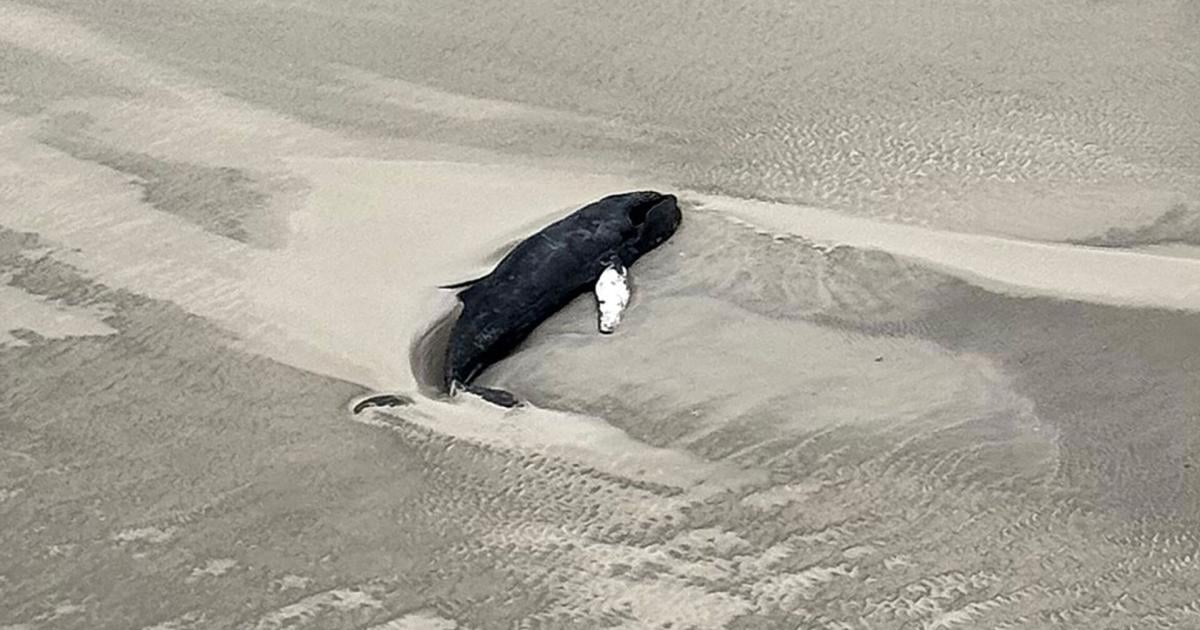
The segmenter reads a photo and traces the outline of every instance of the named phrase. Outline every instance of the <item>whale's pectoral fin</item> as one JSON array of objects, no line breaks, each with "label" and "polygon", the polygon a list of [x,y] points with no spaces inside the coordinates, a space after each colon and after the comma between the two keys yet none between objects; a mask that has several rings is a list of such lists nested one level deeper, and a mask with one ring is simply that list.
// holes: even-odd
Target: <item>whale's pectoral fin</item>
[{"label": "whale's pectoral fin", "polygon": [[449,394],[453,397],[459,392],[466,392],[477,396],[490,403],[507,408],[511,408],[520,405],[520,401],[512,394],[503,390],[473,385],[465,385],[455,380],[451,385]]},{"label": "whale's pectoral fin", "polygon": [[404,406],[413,404],[413,399],[405,395],[399,394],[377,394],[363,399],[356,403],[352,408],[352,413],[358,414],[367,409],[373,407],[391,407]]},{"label": "whale's pectoral fin", "polygon": [[595,288],[595,294],[597,302],[599,322],[599,332],[603,334],[611,334],[620,323],[630,298],[630,290],[627,270],[618,260],[608,264],[597,281]]}]

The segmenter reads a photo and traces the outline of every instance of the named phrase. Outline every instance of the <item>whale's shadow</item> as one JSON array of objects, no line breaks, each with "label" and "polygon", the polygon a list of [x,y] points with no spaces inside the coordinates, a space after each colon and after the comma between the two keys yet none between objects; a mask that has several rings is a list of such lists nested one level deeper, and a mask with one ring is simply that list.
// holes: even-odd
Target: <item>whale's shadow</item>
[{"label": "whale's shadow", "polygon": [[454,307],[448,310],[432,321],[422,332],[415,336],[409,350],[409,358],[412,372],[420,393],[432,397],[441,397],[448,394],[444,386],[443,376],[447,350],[453,328],[463,309],[462,304],[456,300]]}]

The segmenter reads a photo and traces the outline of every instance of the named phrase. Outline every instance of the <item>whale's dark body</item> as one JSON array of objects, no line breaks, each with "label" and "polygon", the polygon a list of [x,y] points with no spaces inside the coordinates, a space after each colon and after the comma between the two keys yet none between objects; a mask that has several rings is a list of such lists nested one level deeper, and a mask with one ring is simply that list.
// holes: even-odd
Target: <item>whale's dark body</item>
[{"label": "whale's dark body", "polygon": [[451,331],[445,358],[443,384],[448,392],[461,387],[494,403],[511,407],[517,401],[509,392],[470,385],[483,370],[515,349],[538,325],[582,293],[591,289],[607,265],[617,260],[627,267],[673,235],[682,218],[675,196],[648,191],[611,195],[584,207],[527,238],[501,260],[491,273],[479,279],[443,288],[463,288],[458,295],[463,308]]}]

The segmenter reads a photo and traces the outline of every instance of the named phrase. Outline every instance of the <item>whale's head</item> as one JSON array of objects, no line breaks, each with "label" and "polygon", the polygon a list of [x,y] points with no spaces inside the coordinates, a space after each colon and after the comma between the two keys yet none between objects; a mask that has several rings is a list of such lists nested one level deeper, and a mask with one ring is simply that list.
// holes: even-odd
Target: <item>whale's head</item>
[{"label": "whale's head", "polygon": [[614,249],[623,263],[628,266],[643,255],[661,244],[672,236],[681,222],[682,216],[675,196],[651,191],[638,191],[606,197],[595,204],[605,220],[617,221],[620,226],[619,232],[621,241]]}]

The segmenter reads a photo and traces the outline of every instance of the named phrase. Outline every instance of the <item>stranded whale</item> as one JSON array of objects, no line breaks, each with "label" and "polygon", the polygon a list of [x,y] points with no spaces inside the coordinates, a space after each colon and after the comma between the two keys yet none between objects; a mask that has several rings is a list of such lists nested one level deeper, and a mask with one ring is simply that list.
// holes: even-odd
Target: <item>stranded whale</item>
[{"label": "stranded whale", "polygon": [[622,270],[672,236],[682,219],[675,196],[649,191],[640,191],[605,197],[550,225],[520,243],[486,277],[446,288],[464,287],[458,296],[464,307],[451,332],[444,369],[444,387],[452,393],[461,387],[491,402],[509,407],[517,402],[509,392],[469,385],[486,367],[507,355],[543,321],[582,293],[596,286],[599,278],[608,269]]},{"label": "stranded whale", "polygon": [[[510,353],[541,323],[586,290],[596,289],[601,332],[608,333],[619,323],[621,312],[628,301],[627,268],[643,255],[669,239],[683,218],[675,196],[651,191],[640,191],[608,196],[583,207],[522,241],[498,263],[492,272],[481,278],[442,287],[458,289],[463,311],[453,325],[446,350],[442,383],[446,392],[468,391],[501,406],[515,406],[517,398],[505,391],[470,384],[487,367]],[[356,405],[357,411],[372,405],[373,397]]]}]

